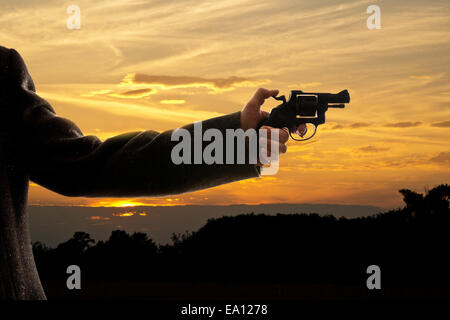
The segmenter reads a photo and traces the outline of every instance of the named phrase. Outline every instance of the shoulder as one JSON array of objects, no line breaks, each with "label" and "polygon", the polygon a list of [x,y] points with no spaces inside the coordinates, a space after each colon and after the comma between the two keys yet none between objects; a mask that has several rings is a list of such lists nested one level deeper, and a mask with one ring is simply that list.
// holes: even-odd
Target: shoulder
[{"label": "shoulder", "polygon": [[4,46],[0,46],[0,65],[5,65],[16,64],[23,65],[25,64],[21,56],[15,49],[3,47]]},{"label": "shoulder", "polygon": [[27,67],[23,59],[19,53],[14,49],[10,49],[0,46],[0,75],[4,77],[8,77],[11,83],[17,83],[34,91],[34,85],[29,74]]},{"label": "shoulder", "polygon": [[11,55],[11,49],[6,48],[2,46],[0,46],[0,73],[1,75],[5,75],[5,73],[7,73],[9,65],[10,53]]},{"label": "shoulder", "polygon": [[0,46],[0,57],[6,56],[9,55],[10,49],[6,48],[7,47]]},{"label": "shoulder", "polygon": [[20,55],[15,49],[11,49],[1,46],[0,47],[0,72],[3,74],[8,73],[12,66],[10,65],[14,64],[16,65],[19,64],[24,64],[23,60]]}]

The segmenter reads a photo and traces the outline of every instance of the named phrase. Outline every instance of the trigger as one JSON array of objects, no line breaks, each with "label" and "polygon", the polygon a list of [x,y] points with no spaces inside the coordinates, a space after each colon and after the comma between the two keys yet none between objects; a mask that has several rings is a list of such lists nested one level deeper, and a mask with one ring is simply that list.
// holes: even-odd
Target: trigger
[{"label": "trigger", "polygon": [[290,136],[292,140],[298,140],[296,139],[292,136],[291,130],[289,130],[289,136]]},{"label": "trigger", "polygon": [[292,136],[292,132],[289,128],[289,134],[291,138],[295,141],[306,141],[314,137],[317,131],[317,125],[316,127],[313,123],[312,125],[314,126],[314,130],[311,136],[307,137],[308,138],[300,139],[294,138],[293,134]]}]

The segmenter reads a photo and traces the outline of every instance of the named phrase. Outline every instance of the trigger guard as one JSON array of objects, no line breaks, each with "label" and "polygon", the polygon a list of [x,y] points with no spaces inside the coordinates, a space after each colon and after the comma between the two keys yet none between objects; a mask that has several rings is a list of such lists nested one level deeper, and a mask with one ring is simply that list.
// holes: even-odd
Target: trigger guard
[{"label": "trigger guard", "polygon": [[313,134],[309,137],[304,139],[297,139],[292,136],[292,133],[290,129],[289,130],[289,134],[292,140],[293,139],[295,141],[306,141],[314,137],[316,133],[317,129],[317,126],[313,124],[310,124],[314,126],[314,130]]}]

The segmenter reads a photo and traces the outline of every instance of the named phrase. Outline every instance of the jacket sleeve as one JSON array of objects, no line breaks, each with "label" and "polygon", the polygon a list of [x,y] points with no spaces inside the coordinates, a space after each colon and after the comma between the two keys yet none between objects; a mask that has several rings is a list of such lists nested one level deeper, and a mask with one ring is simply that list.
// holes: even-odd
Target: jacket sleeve
[{"label": "jacket sleeve", "polygon": [[[84,136],[80,129],[70,120],[57,116],[49,103],[36,94],[34,85],[23,60],[15,50],[11,49],[10,55],[9,76],[10,94],[14,95],[13,99],[18,117],[17,143],[21,154],[22,162],[32,181],[58,193],[69,196],[85,196],[89,197],[104,196],[124,197],[157,196],[182,193],[215,186],[243,179],[259,176],[259,168],[253,164],[236,164],[232,165],[218,164],[174,164],[171,159],[171,151],[178,141],[171,141],[172,130],[159,133],[154,131],[132,132],[113,137],[103,142],[95,136]],[[214,127],[224,133],[227,128],[234,129],[240,128],[240,112],[207,120],[202,122],[203,131]],[[193,123],[184,127],[193,135]]]}]

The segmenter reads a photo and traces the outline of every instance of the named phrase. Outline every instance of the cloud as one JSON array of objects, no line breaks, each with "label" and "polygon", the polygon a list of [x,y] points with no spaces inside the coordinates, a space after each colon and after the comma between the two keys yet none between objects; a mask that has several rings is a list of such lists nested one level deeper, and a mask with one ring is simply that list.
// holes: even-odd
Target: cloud
[{"label": "cloud", "polygon": [[198,88],[206,88],[216,93],[221,92],[234,90],[237,87],[249,87],[258,86],[267,83],[269,80],[261,80],[237,77],[233,76],[226,78],[221,78],[209,79],[200,77],[182,76],[152,75],[142,74],[136,73],[138,74],[130,74],[126,75],[121,84],[124,85],[141,85],[161,88],[162,89],[172,89],[193,87]]},{"label": "cloud", "polygon": [[445,75],[445,73],[437,73],[439,74],[427,75],[412,75],[408,77],[409,79],[416,80],[420,82],[422,82],[423,85],[428,84],[432,82],[440,79],[444,77]]},{"label": "cloud", "polygon": [[427,75],[418,76],[412,75],[414,76],[409,76],[410,79],[418,80],[431,81],[433,78],[432,77]]},{"label": "cloud", "polygon": [[83,94],[80,96],[85,97],[92,97],[96,96],[107,95],[112,97],[128,99],[137,99],[148,96],[157,92],[155,89],[145,88],[144,89],[128,90],[130,91],[122,92],[114,92],[111,89],[97,90],[92,91],[86,94]]},{"label": "cloud", "polygon": [[357,123],[353,123],[349,125],[349,128],[354,129],[360,128],[372,126],[371,125],[370,123],[360,122],[355,122]]},{"label": "cloud", "polygon": [[435,127],[448,128],[450,127],[450,121],[442,121],[444,122],[439,122],[433,123],[429,126]]},{"label": "cloud", "polygon": [[356,129],[361,128],[368,127],[372,125],[371,123],[361,122],[356,122],[347,125],[339,124],[335,124],[331,127],[328,129],[332,130],[349,129]]},{"label": "cloud", "polygon": [[108,95],[110,96],[119,98],[132,99],[139,99],[143,97],[146,97],[152,94],[156,93],[156,90],[148,88],[144,88],[146,89],[140,89],[132,90],[120,93],[112,93]]},{"label": "cloud", "polygon": [[81,96],[86,97],[92,97],[98,95],[103,95],[108,94],[112,92],[112,90],[108,89],[104,89],[106,90],[95,90],[90,92],[86,94],[82,94]]},{"label": "cloud", "polygon": [[420,126],[423,123],[419,121],[417,122],[399,122],[386,124],[385,127],[402,128],[407,128]]},{"label": "cloud", "polygon": [[111,214],[116,217],[129,217],[134,216],[136,212],[133,212],[129,211],[131,212],[115,213]]},{"label": "cloud", "polygon": [[385,147],[377,147],[369,145],[369,146],[362,147],[358,149],[360,151],[366,153],[375,153],[389,150],[391,148]]},{"label": "cloud", "polygon": [[322,85],[322,83],[320,82],[311,82],[307,83],[301,83],[300,85],[300,89],[302,89],[312,87],[316,87]]},{"label": "cloud", "polygon": [[430,161],[432,162],[446,164],[450,164],[450,152],[440,152],[439,154],[431,158]]},{"label": "cloud", "polygon": [[160,103],[163,104],[183,104],[187,101],[183,100],[161,100]]},{"label": "cloud", "polygon": [[336,125],[335,125],[331,128],[332,130],[343,129],[345,128],[344,125],[338,124]]},{"label": "cloud", "polygon": [[94,109],[100,111],[104,111],[108,113],[120,116],[127,116],[132,115],[139,118],[166,121],[175,121],[178,123],[183,124],[202,119],[207,119],[217,117],[224,114],[214,111],[190,110],[187,113],[186,110],[170,110],[166,108],[156,107],[151,105],[140,103],[136,99],[131,102],[126,99],[122,99],[114,101],[103,99],[93,99],[82,97],[77,97],[69,96],[52,92],[41,91],[40,90],[40,95],[54,103],[65,103],[75,105],[79,108],[90,110]]}]

